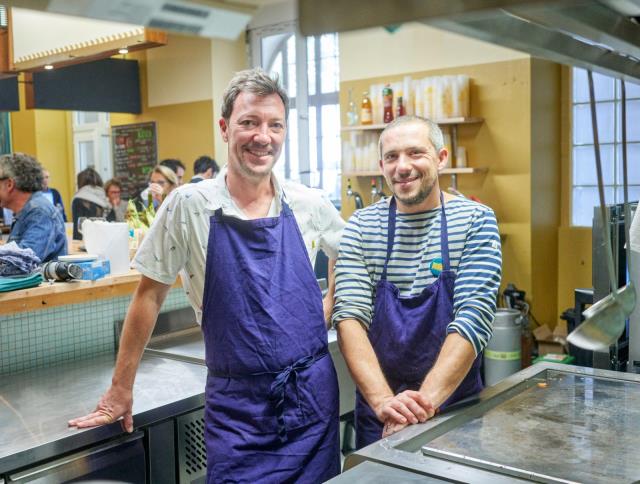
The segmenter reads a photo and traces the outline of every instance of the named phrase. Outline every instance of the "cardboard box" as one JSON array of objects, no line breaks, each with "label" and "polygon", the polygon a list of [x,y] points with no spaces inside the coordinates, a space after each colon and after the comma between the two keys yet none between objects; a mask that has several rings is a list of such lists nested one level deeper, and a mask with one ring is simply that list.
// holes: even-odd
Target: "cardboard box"
[{"label": "cardboard box", "polygon": [[552,333],[548,325],[544,324],[532,331],[536,340],[538,347],[538,353],[541,357],[547,354],[565,354],[567,328],[564,320],[561,325],[559,323]]},{"label": "cardboard box", "polygon": [[104,277],[110,273],[110,265],[109,260],[105,259],[100,259],[88,262],[84,262],[74,263],[82,269],[82,276],[79,278],[82,280],[96,280]]}]

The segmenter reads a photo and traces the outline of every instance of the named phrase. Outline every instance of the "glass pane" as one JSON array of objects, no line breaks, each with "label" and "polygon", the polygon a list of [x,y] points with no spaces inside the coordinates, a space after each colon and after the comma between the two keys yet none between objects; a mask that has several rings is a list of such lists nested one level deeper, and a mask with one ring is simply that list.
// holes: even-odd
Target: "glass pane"
[{"label": "glass pane", "polygon": [[309,168],[312,173],[318,170],[318,151],[319,135],[317,129],[317,112],[315,106],[309,106],[309,156],[310,160],[309,164]]},{"label": "glass pane", "polygon": [[334,104],[322,106],[322,125],[323,147],[323,167],[329,168],[338,166],[341,157],[340,150],[341,139],[340,136],[340,118],[339,105]]},{"label": "glass pane", "polygon": [[99,119],[99,113],[95,112],[76,112],[76,124],[80,125],[82,124],[97,123]]},{"label": "glass pane", "polygon": [[308,89],[309,95],[316,95],[316,70],[315,47],[316,37],[307,37],[307,52],[308,74]]},{"label": "glass pane", "polygon": [[82,141],[78,143],[78,156],[79,158],[77,163],[79,171],[81,171],[89,167],[95,167],[94,150],[94,141]]},{"label": "glass pane", "polygon": [[[600,205],[599,200],[598,191],[596,187],[574,187],[572,199],[572,225],[577,226],[592,226],[594,207]],[[605,187],[605,204],[609,204],[613,203],[614,191],[613,187]]]},{"label": "glass pane", "polygon": [[[593,144],[584,146],[574,147],[573,152],[573,185],[597,185],[597,179],[594,149]],[[614,161],[614,145],[601,145],[601,154],[600,152],[603,173],[604,183],[613,185],[615,178],[614,170],[615,166]]]},{"label": "glass pane", "polygon": [[288,131],[289,159],[289,165],[290,169],[289,176],[291,180],[299,181],[300,178],[299,173],[299,164],[298,141],[298,128],[297,109],[290,109]]},{"label": "glass pane", "polygon": [[[640,123],[636,121],[640,118],[640,100],[631,101],[627,100],[627,142],[640,141]],[[622,118],[621,107],[621,102],[617,104],[618,114],[617,141],[622,141],[622,127],[621,122]]]},{"label": "glass pane", "polygon": [[[592,123],[589,105],[575,105],[573,111],[573,122],[574,144],[593,144],[593,139]],[[600,143],[612,143],[614,140],[614,102],[598,103],[596,109],[599,137]]]},{"label": "glass pane", "polygon": [[282,82],[286,84],[287,80],[282,77],[283,69],[283,52],[285,51],[288,39],[294,35],[290,32],[277,34],[263,37],[261,40],[261,53],[262,67],[268,72],[278,74]]},{"label": "glass pane", "polygon": [[287,90],[290,97],[296,97],[297,86],[296,77],[296,51],[295,36],[291,35],[287,42],[287,78],[285,81],[285,86]]},{"label": "glass pane", "polygon": [[640,84],[632,82],[626,82],[625,86],[626,88],[626,94],[628,99],[635,98],[640,98]]},{"label": "glass pane", "polygon": [[111,140],[110,136],[100,136],[100,165],[102,169],[100,174],[105,182],[112,177],[113,170],[112,166],[111,145]]},{"label": "glass pane", "polygon": [[286,153],[287,145],[286,140],[283,145],[280,157],[274,166],[273,171],[280,180],[286,179],[286,172],[285,174],[286,164]]},{"label": "glass pane", "polygon": [[273,75],[277,75],[278,79],[283,83],[287,82],[283,75],[283,53],[279,52],[276,56],[271,66],[267,69],[269,73]]},{"label": "glass pane", "polygon": [[[640,144],[633,143],[627,145],[627,159],[629,184],[640,184]],[[623,181],[622,158],[622,145],[617,145],[617,161],[616,184],[622,185]]]},{"label": "glass pane", "polygon": [[320,38],[321,72],[321,93],[337,92],[339,89],[339,72],[338,53],[337,34],[323,34]]},{"label": "glass pane", "polygon": [[[574,102],[589,102],[589,92],[587,74],[586,70],[578,68],[573,68],[573,98]],[[595,96],[597,101],[610,100],[614,100],[615,90],[615,82],[613,78],[596,73],[594,73],[594,86]]]},{"label": "glass pane", "polygon": [[[632,202],[640,200],[640,186],[637,185],[633,186],[628,186],[628,201]],[[624,203],[624,194],[623,187],[616,187],[616,203]]]}]

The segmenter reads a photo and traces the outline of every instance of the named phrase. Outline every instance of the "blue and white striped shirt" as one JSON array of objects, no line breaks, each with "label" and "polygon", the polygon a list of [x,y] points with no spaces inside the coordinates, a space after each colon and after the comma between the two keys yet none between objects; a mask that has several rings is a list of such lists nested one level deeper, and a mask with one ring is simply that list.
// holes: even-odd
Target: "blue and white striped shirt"
[{"label": "blue and white striped shirt", "polygon": [[[491,336],[501,275],[501,246],[495,215],[490,208],[462,197],[458,197],[445,203],[449,242],[450,269],[456,273],[453,307],[455,319],[448,324],[447,333],[457,332],[471,342],[477,354],[483,350]],[[343,232],[336,269],[335,305],[332,320],[335,325],[346,319],[356,319],[368,328],[372,318],[375,287],[381,277],[386,256],[389,199],[387,198],[354,213]],[[431,262],[442,257],[440,247],[441,207],[418,213],[397,213],[395,240],[388,266],[387,280],[397,286],[402,297],[417,295],[437,278],[430,269]]]}]

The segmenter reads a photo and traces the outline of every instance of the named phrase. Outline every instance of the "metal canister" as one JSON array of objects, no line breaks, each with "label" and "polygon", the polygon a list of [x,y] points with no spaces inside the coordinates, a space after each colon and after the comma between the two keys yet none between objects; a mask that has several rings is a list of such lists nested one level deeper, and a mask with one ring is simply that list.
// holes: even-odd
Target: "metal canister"
[{"label": "metal canister", "polygon": [[493,335],[484,352],[484,367],[485,385],[490,386],[515,373],[521,369],[521,326],[522,316],[520,311],[513,309],[498,308],[495,316]]}]

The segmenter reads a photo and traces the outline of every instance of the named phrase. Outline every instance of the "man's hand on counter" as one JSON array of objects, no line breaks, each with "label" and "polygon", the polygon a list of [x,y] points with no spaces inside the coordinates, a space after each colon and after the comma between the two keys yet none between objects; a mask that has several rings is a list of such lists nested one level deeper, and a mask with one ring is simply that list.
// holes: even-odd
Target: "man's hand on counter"
[{"label": "man's hand on counter", "polygon": [[109,424],[121,418],[122,417],[121,425],[126,432],[133,433],[133,424],[132,409],[133,401],[132,390],[112,385],[108,390],[101,398],[94,412],[84,416],[70,420],[68,425],[79,429]]}]

